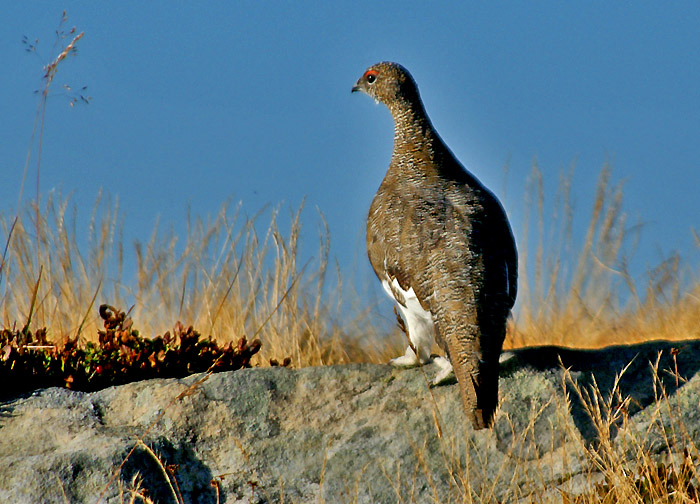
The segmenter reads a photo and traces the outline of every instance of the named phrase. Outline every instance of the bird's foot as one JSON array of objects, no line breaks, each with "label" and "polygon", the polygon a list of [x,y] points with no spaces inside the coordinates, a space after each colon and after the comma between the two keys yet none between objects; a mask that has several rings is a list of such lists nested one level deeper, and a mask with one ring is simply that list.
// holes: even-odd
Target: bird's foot
[{"label": "bird's foot", "polygon": [[515,358],[516,358],[516,354],[514,352],[506,351],[505,351],[500,354],[499,359],[499,364],[503,364]]},{"label": "bird's foot", "polygon": [[416,354],[411,347],[408,347],[404,355],[390,360],[389,364],[395,367],[405,368],[409,368],[418,366],[430,362],[430,359],[419,359]]},{"label": "bird's foot", "polygon": [[440,356],[436,356],[433,360],[439,369],[438,373],[435,377],[430,384],[431,387],[442,385],[448,383],[454,383],[455,377],[452,364],[450,362],[447,358]]}]

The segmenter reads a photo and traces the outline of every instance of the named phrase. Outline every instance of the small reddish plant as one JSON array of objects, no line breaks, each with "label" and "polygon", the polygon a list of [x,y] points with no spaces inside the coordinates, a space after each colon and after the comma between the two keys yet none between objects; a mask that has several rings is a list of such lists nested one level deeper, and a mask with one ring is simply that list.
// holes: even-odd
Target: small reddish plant
[{"label": "small reddish plant", "polygon": [[98,331],[98,343],[88,342],[81,345],[77,339],[67,341],[62,348],[48,340],[46,329],[40,329],[33,333],[27,328],[20,330],[3,329],[0,333],[0,380],[4,385],[2,394],[10,395],[44,387],[59,386],[77,390],[90,391],[139,380],[155,378],[180,377],[199,372],[234,370],[250,366],[250,360],[261,348],[260,340],[249,341],[243,336],[236,343],[228,342],[222,345],[209,338],[203,338],[192,326],[186,327],[178,321],[173,330],[152,339],[143,338],[133,326],[133,321],[124,312],[104,303],[98,310],[105,329]]}]

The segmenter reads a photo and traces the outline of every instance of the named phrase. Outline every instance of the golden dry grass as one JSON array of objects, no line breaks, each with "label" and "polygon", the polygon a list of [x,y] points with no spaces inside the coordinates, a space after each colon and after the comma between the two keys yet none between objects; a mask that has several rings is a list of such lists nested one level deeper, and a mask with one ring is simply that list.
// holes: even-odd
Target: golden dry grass
[{"label": "golden dry grass", "polygon": [[[136,268],[134,278],[125,281],[123,259],[124,253],[117,207],[96,203],[90,220],[87,252],[81,250],[74,211],[68,201],[49,195],[40,211],[30,206],[15,222],[12,216],[0,215],[0,228],[7,246],[0,283],[0,322],[7,327],[16,324],[21,327],[31,318],[31,327],[48,327],[52,337],[58,341],[73,337],[93,338],[100,323],[95,307],[104,302],[127,308],[133,304],[131,315],[142,334],[152,336],[168,331],[179,320],[220,341],[237,340],[242,335],[263,340],[262,359],[291,357],[294,367],[379,359],[370,340],[379,340],[365,312],[358,310],[356,317],[339,320],[343,286],[337,272],[329,272],[329,237],[325,224],[321,226],[318,255],[302,264],[299,256],[300,208],[289,216],[289,232],[285,237],[279,229],[280,211],[273,210],[261,236],[258,232],[260,215],[250,218],[241,216],[241,209],[225,207],[210,220],[193,219],[189,222],[187,236],[181,237],[155,229],[148,243],[135,243]],[[327,285],[329,275],[335,275],[333,287]]]},{"label": "golden dry grass", "polygon": [[[406,342],[401,332],[381,330],[371,316],[375,307],[367,306],[345,285],[337,267],[330,268],[330,235],[321,217],[317,255],[310,259],[300,257],[301,208],[286,215],[277,208],[248,218],[241,207],[224,206],[212,219],[189,218],[186,237],[155,229],[147,243],[135,243],[135,275],[125,279],[122,233],[118,208],[97,198],[86,233],[76,228],[76,211],[69,200],[50,194],[38,209],[33,202],[18,215],[0,214],[0,240],[7,245],[0,274],[0,324],[48,328],[53,339],[93,338],[99,325],[96,305],[108,303],[125,308],[133,305],[134,324],[146,337],[164,333],[179,320],[222,342],[242,337],[259,337],[263,343],[259,363],[291,356],[294,367],[362,361],[383,362],[400,353]],[[657,339],[680,340],[700,337],[700,282],[684,276],[676,256],[648,273],[647,285],[638,287],[627,269],[626,247],[634,244],[638,227],[628,227],[622,205],[622,187],[611,183],[609,167],[601,169],[587,231],[578,248],[573,237],[570,200],[571,174],[561,177],[553,221],[545,220],[542,176],[535,165],[525,200],[525,239],[519,244],[521,263],[519,299],[505,348],[550,344],[587,348]],[[530,222],[536,223],[536,230],[529,232]]]},{"label": "golden dry grass", "polygon": [[[650,270],[642,280],[636,279],[629,270],[630,254],[637,246],[642,225],[630,225],[623,207],[623,189],[621,183],[611,183],[611,168],[605,165],[600,172],[594,198],[590,205],[590,216],[583,240],[577,243],[573,231],[573,212],[571,203],[572,171],[561,176],[550,219],[544,217],[545,196],[541,171],[534,165],[526,192],[524,241],[519,246],[521,256],[520,289],[515,322],[506,341],[506,347],[552,344],[581,348],[596,348],[617,344],[628,344],[660,339],[671,340],[694,339],[700,337],[700,282],[695,273],[682,265],[679,256],[674,255]],[[529,233],[533,220],[537,229]]]}]

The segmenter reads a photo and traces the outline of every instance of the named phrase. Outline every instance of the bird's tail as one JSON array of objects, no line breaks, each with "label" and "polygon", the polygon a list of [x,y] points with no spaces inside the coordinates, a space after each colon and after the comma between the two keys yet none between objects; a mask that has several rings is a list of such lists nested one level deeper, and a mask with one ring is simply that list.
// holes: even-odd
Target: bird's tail
[{"label": "bird's tail", "polygon": [[443,335],[458,383],[461,399],[465,413],[475,429],[484,429],[492,426],[498,403],[499,360],[502,341],[498,334],[489,334],[485,327],[480,327],[474,324],[463,325],[459,324],[448,324],[452,330]]},{"label": "bird's tail", "polygon": [[464,334],[458,335],[445,335],[454,372],[457,379],[464,411],[475,429],[483,429],[491,426],[498,403],[498,358],[495,362],[495,366],[490,362],[483,359],[478,337],[466,339]]},{"label": "bird's tail", "polygon": [[478,372],[474,380],[474,385],[476,396],[476,406],[472,421],[475,429],[489,428],[492,426],[498,403],[499,363],[499,359],[497,355],[495,359],[481,359],[478,364]]}]

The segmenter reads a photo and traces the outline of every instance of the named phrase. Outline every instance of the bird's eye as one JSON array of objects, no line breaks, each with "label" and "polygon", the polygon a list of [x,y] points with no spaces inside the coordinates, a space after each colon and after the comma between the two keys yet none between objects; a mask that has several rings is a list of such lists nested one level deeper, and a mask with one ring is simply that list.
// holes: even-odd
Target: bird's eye
[{"label": "bird's eye", "polygon": [[366,78],[366,80],[369,84],[373,84],[376,80],[376,74],[368,74]]}]

